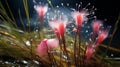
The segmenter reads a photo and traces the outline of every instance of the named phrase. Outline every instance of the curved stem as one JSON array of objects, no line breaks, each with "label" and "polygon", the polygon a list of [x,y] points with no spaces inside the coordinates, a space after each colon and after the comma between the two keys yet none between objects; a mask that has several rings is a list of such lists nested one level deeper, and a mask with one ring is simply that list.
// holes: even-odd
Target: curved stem
[{"label": "curved stem", "polygon": [[118,24],[120,19],[120,13],[118,19],[116,22],[114,26],[114,29],[111,37],[108,45],[103,57],[101,61],[101,64],[102,62],[104,59],[104,58],[107,53],[112,41],[115,34],[118,28]]}]

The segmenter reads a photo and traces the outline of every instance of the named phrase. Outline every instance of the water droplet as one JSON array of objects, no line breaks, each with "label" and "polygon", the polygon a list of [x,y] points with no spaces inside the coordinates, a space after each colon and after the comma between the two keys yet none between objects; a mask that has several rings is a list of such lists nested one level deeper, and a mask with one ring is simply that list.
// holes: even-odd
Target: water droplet
[{"label": "water droplet", "polygon": [[88,33],[88,30],[84,31],[87,33]]},{"label": "water droplet", "polygon": [[97,9],[98,8],[93,9],[96,11]]},{"label": "water droplet", "polygon": [[69,3],[67,3],[67,6],[69,6]]},{"label": "water droplet", "polygon": [[89,41],[92,41],[91,37],[90,39],[89,37]]},{"label": "water droplet", "polygon": [[61,3],[61,7],[62,6],[65,4]]},{"label": "water droplet", "polygon": [[38,29],[34,30],[37,32],[38,32]]},{"label": "water droplet", "polygon": [[97,17],[98,16],[94,16],[95,20]]},{"label": "water droplet", "polygon": [[67,56],[63,55],[61,56],[66,59],[67,59]]},{"label": "water droplet", "polygon": [[80,4],[77,6],[80,7]]},{"label": "water droplet", "polygon": [[32,45],[30,43],[30,41],[26,41],[26,45],[28,46]]},{"label": "water droplet", "polygon": [[111,54],[112,58],[114,55],[115,54]]},{"label": "water droplet", "polygon": [[72,46],[75,44],[71,43],[71,47]]},{"label": "water droplet", "polygon": [[25,64],[29,63],[28,62],[24,60],[22,62]]},{"label": "water droplet", "polygon": [[58,4],[56,7],[59,8]]},{"label": "water droplet", "polygon": [[61,14],[64,15],[63,11]]},{"label": "water droplet", "polygon": [[37,64],[39,64],[39,62],[35,60],[32,60]]},{"label": "water droplet", "polygon": [[8,64],[10,63],[6,61],[5,63]]},{"label": "water droplet", "polygon": [[47,15],[50,15],[48,12]]},{"label": "water droplet", "polygon": [[92,12],[93,16],[95,13],[96,12]]}]

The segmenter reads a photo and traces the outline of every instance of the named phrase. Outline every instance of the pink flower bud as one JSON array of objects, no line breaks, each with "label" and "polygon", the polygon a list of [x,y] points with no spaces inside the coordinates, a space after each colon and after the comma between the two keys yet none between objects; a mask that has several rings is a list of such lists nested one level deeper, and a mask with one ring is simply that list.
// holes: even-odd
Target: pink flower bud
[{"label": "pink flower bud", "polygon": [[89,61],[93,54],[95,50],[94,49],[91,45],[88,45],[86,51],[86,60]]},{"label": "pink flower bud", "polygon": [[55,20],[49,21],[49,24],[53,29],[58,39],[60,40],[60,35],[63,41],[66,39],[64,39],[64,35],[66,27],[66,25],[68,21],[66,17],[60,18],[56,17],[58,18],[53,19]]},{"label": "pink flower bud", "polygon": [[102,22],[100,21],[93,21],[92,24],[93,31],[93,35],[97,35],[96,34],[99,30],[102,25]]},{"label": "pink flower bud", "polygon": [[82,26],[82,22],[86,21],[87,20],[86,16],[89,15],[88,13],[84,11],[78,12],[79,11],[74,11],[72,14],[72,16],[74,19],[78,28],[81,28]]},{"label": "pink flower bud", "polygon": [[39,5],[35,5],[34,7],[40,17],[40,21],[43,22],[45,13],[47,12],[48,8],[48,6],[46,4],[45,6]]},{"label": "pink flower bud", "polygon": [[96,41],[96,47],[98,47],[103,40],[107,38],[109,31],[110,30],[103,30],[99,32],[98,37]]},{"label": "pink flower bud", "polygon": [[40,44],[37,46],[37,50],[39,54],[40,57],[44,57],[48,52],[48,50],[54,49],[58,47],[59,45],[59,41],[56,39],[45,39],[43,40],[42,40]]},{"label": "pink flower bud", "polygon": [[47,39],[43,39],[45,40],[42,40],[40,44],[37,46],[37,50],[39,54],[40,57],[42,57],[47,54],[47,49],[48,51],[47,46]]}]

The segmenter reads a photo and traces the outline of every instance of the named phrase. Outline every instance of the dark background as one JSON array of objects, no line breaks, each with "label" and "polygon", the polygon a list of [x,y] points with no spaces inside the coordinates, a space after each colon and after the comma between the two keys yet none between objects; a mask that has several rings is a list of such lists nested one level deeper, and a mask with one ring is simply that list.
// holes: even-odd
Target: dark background
[{"label": "dark background", "polygon": [[[58,5],[62,3],[66,4],[68,3],[71,5],[69,6],[75,8],[75,6],[76,8],[75,3],[83,2],[83,7],[89,3],[91,3],[91,5],[94,5],[97,9],[96,13],[95,11],[95,15],[96,15],[98,19],[102,20],[107,19],[106,24],[111,25],[112,27],[111,31],[109,32],[112,33],[114,26],[114,25],[118,18],[118,16],[120,12],[120,4],[119,0],[51,0],[51,1],[53,5],[54,6]],[[13,13],[15,18],[16,18],[20,17],[18,15],[18,9],[22,10],[21,11],[21,14],[23,18],[27,17],[25,15],[24,9],[23,2],[22,0],[1,0],[3,4],[6,9],[7,10],[8,10],[7,5],[6,7],[5,1],[8,1],[8,3]],[[120,26],[120,22],[118,25],[118,29],[115,35],[111,44],[111,46],[115,47],[119,49],[120,49],[120,28],[119,30]],[[34,5],[33,0],[28,0],[29,4],[29,8],[30,16],[32,17],[34,13],[34,9],[33,7]],[[36,0],[36,2],[40,2],[41,1],[43,3],[47,3],[47,0]],[[115,57],[116,56],[120,56],[120,55],[116,53]],[[108,39],[105,41],[109,41]],[[111,53],[110,51],[109,56]]]}]

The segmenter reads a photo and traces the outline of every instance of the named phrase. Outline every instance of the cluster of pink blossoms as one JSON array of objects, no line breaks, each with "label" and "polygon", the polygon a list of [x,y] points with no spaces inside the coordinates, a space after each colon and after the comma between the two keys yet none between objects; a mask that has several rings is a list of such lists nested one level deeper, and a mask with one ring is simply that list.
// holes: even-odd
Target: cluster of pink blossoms
[{"label": "cluster of pink blossoms", "polygon": [[[68,22],[68,19],[66,18],[57,17],[57,18],[51,21],[49,21],[50,28],[51,27],[54,31],[54,32],[56,35],[58,39],[43,39],[39,45],[38,44],[37,50],[40,56],[41,57],[42,57],[47,54],[47,52],[48,50],[57,48],[59,44],[59,40],[62,39],[62,41],[65,41],[64,33],[65,33],[66,26]],[[86,54],[86,59],[89,60],[92,56],[95,51],[96,47],[97,49],[98,47],[105,38],[107,38],[109,30],[105,29],[101,29],[101,28],[103,25],[101,21],[98,21],[96,20],[92,22],[93,36],[94,40],[93,38],[93,44],[89,43],[87,43]],[[78,31],[78,28],[79,30],[82,26],[82,24],[85,20],[86,22],[88,18],[87,17],[89,14],[89,12],[85,11],[73,11],[71,16],[72,16],[75,22],[76,25],[76,29],[75,27],[74,31]],[[40,20],[41,21],[43,21],[45,13],[47,12],[48,6],[45,5],[45,6],[36,5],[35,8],[38,14],[39,14]]]}]

